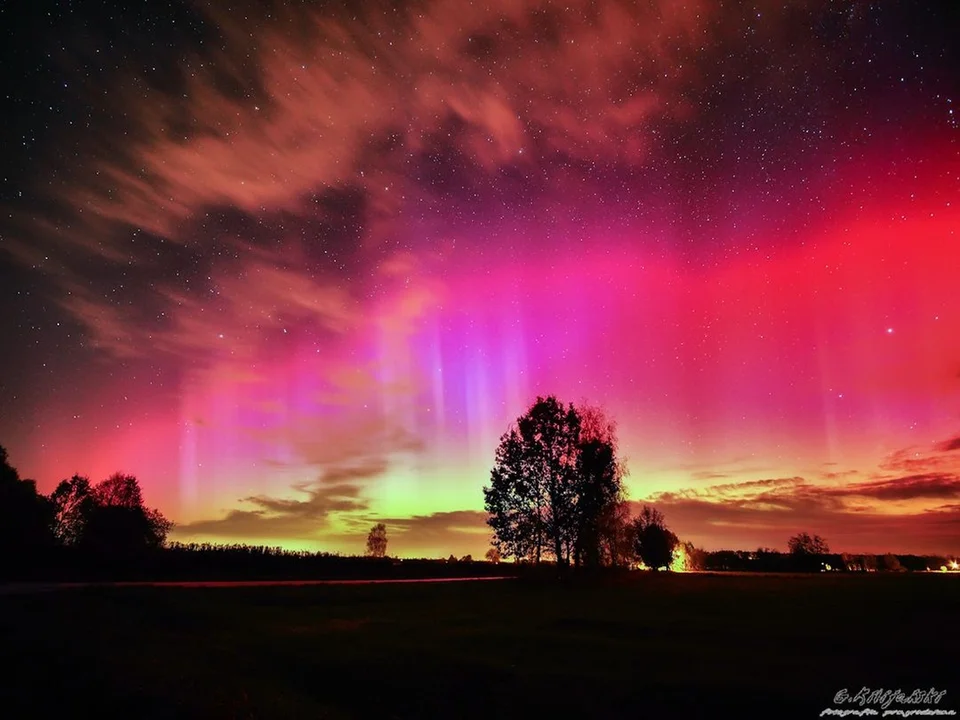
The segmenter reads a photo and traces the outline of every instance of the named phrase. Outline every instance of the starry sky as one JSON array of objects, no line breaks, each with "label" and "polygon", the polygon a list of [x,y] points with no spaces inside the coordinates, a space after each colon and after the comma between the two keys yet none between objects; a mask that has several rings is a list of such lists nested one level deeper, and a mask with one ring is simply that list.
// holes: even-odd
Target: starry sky
[{"label": "starry sky", "polygon": [[119,469],[138,475],[148,501],[177,523],[173,539],[361,552],[371,523],[386,522],[391,555],[410,556],[482,555],[489,544],[482,497],[498,438],[540,393],[601,406],[617,423],[631,501],[656,503],[677,535],[709,549],[785,548],[788,536],[803,530],[822,534],[836,551],[960,553],[960,64],[956,2],[814,2],[441,0],[305,3],[37,2],[0,4],[2,101],[0,180],[0,439],[15,466],[46,492],[77,471],[96,481]]}]

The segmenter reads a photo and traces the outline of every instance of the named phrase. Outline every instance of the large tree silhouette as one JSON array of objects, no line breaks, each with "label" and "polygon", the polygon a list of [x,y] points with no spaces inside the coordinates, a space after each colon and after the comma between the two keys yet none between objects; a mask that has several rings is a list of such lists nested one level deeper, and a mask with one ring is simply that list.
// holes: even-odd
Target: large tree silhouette
[{"label": "large tree silhouette", "polygon": [[503,555],[538,562],[548,555],[564,566],[571,564],[599,564],[601,560],[601,518],[621,496],[622,467],[617,459],[613,427],[596,409],[576,409],[572,404],[564,405],[554,396],[539,397],[526,413],[502,436],[496,452],[489,486],[484,488],[485,506],[489,514],[488,523],[494,531],[494,544]]},{"label": "large tree silhouette", "polygon": [[61,543],[99,554],[113,555],[134,553],[162,547],[172,525],[158,510],[145,507],[139,482],[134,476],[117,473],[93,487],[87,478],[77,475],[60,483],[50,496],[54,507],[54,530]]},{"label": "large tree silhouette", "polygon": [[[574,529],[576,535],[575,564],[596,567],[604,560],[603,551],[605,547],[609,550],[616,537],[609,537],[610,532],[615,535],[621,530],[610,525],[618,519],[616,511],[621,505],[623,468],[617,457],[617,447],[614,425],[606,420],[597,409],[579,409],[582,420],[577,466]],[[611,556],[611,564],[617,564]]]},{"label": "large tree silhouette", "polygon": [[51,529],[52,519],[52,507],[48,499],[37,493],[35,481],[20,478],[18,471],[9,463],[6,449],[0,446],[0,556],[8,560],[16,556],[19,563],[25,561],[36,553],[54,543]]}]

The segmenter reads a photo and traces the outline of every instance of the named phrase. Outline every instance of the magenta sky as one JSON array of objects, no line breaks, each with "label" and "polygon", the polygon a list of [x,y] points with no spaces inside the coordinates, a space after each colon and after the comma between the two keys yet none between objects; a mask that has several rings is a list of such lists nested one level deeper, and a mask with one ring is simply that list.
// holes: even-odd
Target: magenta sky
[{"label": "magenta sky", "polygon": [[481,498],[499,435],[540,393],[600,404],[618,423],[631,500],[655,502],[677,534],[709,549],[779,547],[797,530],[817,531],[838,551],[960,552],[960,174],[951,47],[932,8],[768,4],[723,13],[714,3],[663,3],[649,14],[628,4],[489,3],[481,8],[437,0],[395,13],[344,17],[312,10],[280,17],[203,16],[189,33],[169,29],[177,52],[146,44],[160,59],[159,79],[133,54],[88,75],[79,98],[91,110],[23,181],[35,206],[13,202],[5,258],[17,351],[4,361],[15,412],[3,412],[0,431],[15,466],[46,490],[76,471],[98,480],[119,469],[139,476],[147,498],[178,523],[174,538],[359,552],[371,523],[387,523],[391,554],[481,556],[488,545]]}]

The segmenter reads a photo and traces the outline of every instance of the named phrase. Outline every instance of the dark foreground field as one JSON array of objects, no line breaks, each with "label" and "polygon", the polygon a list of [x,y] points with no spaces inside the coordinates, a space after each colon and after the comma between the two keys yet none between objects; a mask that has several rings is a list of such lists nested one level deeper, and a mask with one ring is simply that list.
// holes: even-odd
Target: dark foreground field
[{"label": "dark foreground field", "polygon": [[702,575],[657,576],[636,572],[636,577],[600,583],[535,584],[524,580],[408,585],[235,588],[92,588],[0,596],[0,634],[3,650],[1,717],[220,718],[510,718],[819,717],[840,688],[946,689],[938,709],[960,711],[957,650],[960,637],[960,577],[929,574],[789,577]]}]

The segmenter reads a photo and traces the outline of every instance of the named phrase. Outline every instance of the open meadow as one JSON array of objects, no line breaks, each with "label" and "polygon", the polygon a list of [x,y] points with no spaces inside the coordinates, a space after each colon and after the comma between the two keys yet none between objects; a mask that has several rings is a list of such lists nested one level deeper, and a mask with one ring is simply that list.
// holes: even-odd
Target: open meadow
[{"label": "open meadow", "polygon": [[3,717],[233,718],[508,718],[819,717],[841,688],[947,689],[939,709],[960,711],[957,653],[960,630],[960,576],[937,574],[828,574],[801,576],[635,573],[613,580],[550,582],[523,580],[410,584],[211,588],[161,587],[75,588],[0,596],[0,627],[6,671],[1,684]]}]

